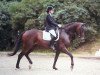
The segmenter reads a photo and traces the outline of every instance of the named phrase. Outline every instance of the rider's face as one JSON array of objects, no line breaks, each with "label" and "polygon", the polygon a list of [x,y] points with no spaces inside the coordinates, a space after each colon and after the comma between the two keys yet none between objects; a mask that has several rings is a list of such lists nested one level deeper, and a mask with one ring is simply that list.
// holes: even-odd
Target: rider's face
[{"label": "rider's face", "polygon": [[53,14],[54,13],[54,9],[50,10],[50,13]]}]

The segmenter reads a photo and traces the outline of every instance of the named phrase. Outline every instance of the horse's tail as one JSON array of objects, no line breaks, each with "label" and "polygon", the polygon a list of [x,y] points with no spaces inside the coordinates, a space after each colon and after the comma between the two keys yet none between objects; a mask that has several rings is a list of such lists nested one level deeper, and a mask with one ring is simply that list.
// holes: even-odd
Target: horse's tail
[{"label": "horse's tail", "polygon": [[20,34],[16,41],[14,49],[14,52],[7,55],[11,56],[15,55],[18,51],[20,48],[21,44],[22,40],[21,42],[23,33],[21,34]]}]

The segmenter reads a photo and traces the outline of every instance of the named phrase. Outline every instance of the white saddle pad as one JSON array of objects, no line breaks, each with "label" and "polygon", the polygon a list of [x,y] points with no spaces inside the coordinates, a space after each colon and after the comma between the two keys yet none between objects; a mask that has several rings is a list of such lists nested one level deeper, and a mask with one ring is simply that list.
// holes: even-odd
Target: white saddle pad
[{"label": "white saddle pad", "polygon": [[[44,30],[43,33],[43,40],[47,40],[50,41],[51,40],[51,34],[52,34],[54,33],[49,34],[51,33],[47,32]],[[57,31],[58,37],[55,41],[58,41],[59,39],[59,30]]]},{"label": "white saddle pad", "polygon": [[51,36],[49,32],[43,31],[43,40],[47,40],[50,41],[51,40]]}]

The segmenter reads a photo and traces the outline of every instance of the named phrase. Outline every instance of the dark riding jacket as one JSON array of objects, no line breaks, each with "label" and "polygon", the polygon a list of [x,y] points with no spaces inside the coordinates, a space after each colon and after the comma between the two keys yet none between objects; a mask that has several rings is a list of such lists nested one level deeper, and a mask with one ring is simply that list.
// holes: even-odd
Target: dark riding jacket
[{"label": "dark riding jacket", "polygon": [[52,29],[57,30],[55,29],[59,26],[58,25],[55,21],[53,17],[49,14],[46,16],[45,25],[45,30],[48,31]]}]

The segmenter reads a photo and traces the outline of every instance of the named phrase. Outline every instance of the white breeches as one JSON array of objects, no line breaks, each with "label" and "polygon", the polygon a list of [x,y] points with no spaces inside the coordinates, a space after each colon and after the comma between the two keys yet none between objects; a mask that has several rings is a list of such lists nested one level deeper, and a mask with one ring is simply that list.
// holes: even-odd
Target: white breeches
[{"label": "white breeches", "polygon": [[55,38],[57,36],[55,31],[53,29],[48,32],[51,33]]}]

